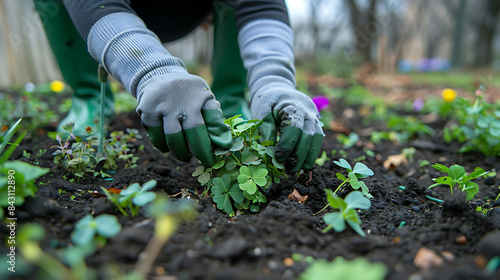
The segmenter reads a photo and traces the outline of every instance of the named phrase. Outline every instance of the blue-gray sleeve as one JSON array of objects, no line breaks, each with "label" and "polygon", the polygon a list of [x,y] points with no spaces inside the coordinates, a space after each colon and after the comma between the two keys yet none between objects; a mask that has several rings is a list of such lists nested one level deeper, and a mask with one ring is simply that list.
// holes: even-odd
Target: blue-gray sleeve
[{"label": "blue-gray sleeve", "polygon": [[107,15],[113,13],[124,12],[136,14],[130,5],[130,0],[77,0],[63,0],[64,4],[76,27],[81,36],[86,40],[91,28],[98,20]]},{"label": "blue-gray sleeve", "polygon": [[267,19],[278,20],[290,26],[289,19],[287,8],[284,0],[240,0],[235,2],[235,11],[234,13],[236,21],[237,29],[241,30],[243,26],[252,21],[262,19]]}]

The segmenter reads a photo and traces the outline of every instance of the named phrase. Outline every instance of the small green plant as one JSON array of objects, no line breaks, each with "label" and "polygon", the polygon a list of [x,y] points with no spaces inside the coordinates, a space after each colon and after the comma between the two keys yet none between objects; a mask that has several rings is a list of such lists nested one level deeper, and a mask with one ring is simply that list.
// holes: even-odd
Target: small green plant
[{"label": "small green plant", "polygon": [[19,119],[10,129],[0,134],[0,218],[2,218],[4,214],[3,208],[8,209],[9,216],[14,216],[15,207],[23,205],[27,196],[35,197],[35,193],[38,189],[35,185],[35,179],[36,179],[48,173],[50,169],[38,167],[22,161],[8,161],[8,159],[22,140],[26,134],[26,131],[22,132],[13,143],[8,142],[16,133],[20,127],[21,119]]},{"label": "small green plant", "polygon": [[425,124],[413,116],[392,116],[387,123],[388,128],[392,131],[398,134],[397,138],[400,143],[404,143],[410,140],[418,135],[426,136],[424,135],[431,135],[435,132],[431,127]]},{"label": "small green plant", "polygon": [[259,143],[260,136],[257,130],[263,121],[255,120],[246,121],[238,116],[235,116],[224,121],[226,124],[231,127],[232,135],[234,139],[234,145],[228,150],[223,150],[219,149],[215,151],[216,157],[216,162],[213,166],[208,168],[201,166],[196,169],[192,176],[198,177],[198,181],[203,185],[207,187],[206,192],[210,190],[218,209],[225,211],[229,215],[235,215],[235,210],[249,210],[252,212],[258,212],[260,208],[259,205],[267,201],[265,194],[273,182],[279,183],[281,179],[286,177],[283,165],[279,163],[275,160],[275,149],[273,141],[263,141]]},{"label": "small green plant", "polygon": [[331,159],[327,156],[327,152],[325,151],[323,151],[321,155],[321,156],[316,159],[315,164],[320,165],[318,166],[323,166],[326,162],[327,161]]},{"label": "small green plant", "polygon": [[144,183],[142,187],[137,183],[132,184],[127,188],[118,192],[120,193],[109,191],[102,187],[101,188],[108,198],[110,200],[117,206],[117,208],[123,215],[128,216],[128,214],[124,208],[128,208],[132,216],[136,216],[140,208],[155,200],[157,194],[153,192],[149,192],[149,190],[155,187],[157,183],[156,180],[151,180],[145,183]]},{"label": "small green plant", "polygon": [[342,144],[345,149],[348,149],[354,146],[359,140],[359,135],[354,132],[352,132],[348,134],[350,135],[340,134],[337,137],[337,141],[341,144]]},{"label": "small green plant", "polygon": [[[15,94],[4,94],[0,92],[0,123],[9,126],[13,125],[19,118],[23,118],[23,126],[26,130],[31,132],[48,125],[52,122],[58,121],[58,112],[51,110],[50,98],[61,98],[61,96],[53,92],[49,94],[40,92],[39,90],[26,90],[20,87],[14,87]],[[43,101],[49,99],[49,102]]]},{"label": "small green plant", "polygon": [[492,208],[485,207],[481,206],[477,206],[476,208],[476,212],[482,213],[482,214],[486,216],[487,214]]},{"label": "small green plant", "polygon": [[324,233],[333,228],[337,232],[341,232],[346,228],[346,223],[355,231],[362,236],[366,235],[360,227],[361,221],[357,213],[356,209],[364,209],[366,210],[370,208],[371,204],[370,200],[364,196],[360,191],[353,191],[346,196],[345,200],[339,197],[329,189],[325,189],[327,195],[328,205],[333,208],[339,210],[339,212],[327,213],[323,218],[324,222],[329,225],[323,230]]},{"label": "small green plant", "polygon": [[147,211],[151,217],[155,220],[155,229],[154,234],[144,250],[145,254],[145,257],[140,259],[136,265],[135,269],[128,275],[131,277],[126,279],[147,279],[152,266],[165,244],[175,232],[178,226],[181,221],[189,221],[195,218],[197,212],[194,205],[190,200],[182,199],[174,202],[164,195],[160,194],[148,207]]},{"label": "small green plant", "polygon": [[66,123],[63,127],[69,134],[66,140],[63,141],[57,134],[56,140],[58,141],[59,145],[50,147],[58,149],[53,153],[54,157],[54,163],[59,164],[70,173],[77,177],[77,181],[85,176],[83,175],[87,172],[93,173],[96,166],[103,158],[102,158],[96,156],[96,151],[93,147],[92,139],[93,141],[95,136],[91,136],[92,131],[91,127],[87,127],[86,132],[89,133],[88,142],[78,142],[71,143],[71,139],[76,140],[76,138],[73,134],[74,127],[74,123]]},{"label": "small green plant", "polygon": [[110,133],[110,138],[108,139],[104,149],[106,154],[103,168],[107,170],[118,170],[118,161],[121,160],[125,162],[125,168],[130,168],[137,167],[137,163],[138,157],[134,156],[130,147],[129,143],[137,140],[142,138],[137,129],[132,129],[128,128],[125,133],[122,131],[114,131]]},{"label": "small green plant", "polygon": [[432,188],[439,185],[448,185],[450,188],[451,194],[453,194],[453,187],[458,184],[458,189],[466,193],[466,200],[470,201],[480,189],[477,183],[470,181],[490,172],[480,168],[476,168],[475,171],[468,175],[466,173],[464,167],[457,165],[453,165],[449,167],[449,168],[441,164],[437,163],[431,166],[438,170],[449,174],[446,176],[432,179],[436,182],[427,188]]},{"label": "small green plant", "polygon": [[[16,275],[20,276],[27,279],[54,279],[58,280],[69,279],[82,280],[97,279],[97,272],[87,267],[85,263],[85,258],[95,252],[95,246],[75,246],[66,248],[61,252],[59,259],[44,251],[42,249],[39,243],[45,238],[45,230],[41,225],[28,223],[20,227],[16,241],[16,245],[19,251],[19,257],[16,256]],[[41,269],[29,270],[31,269],[17,269],[17,267],[28,267],[29,263],[37,266]]]},{"label": "small green plant", "polygon": [[121,231],[121,226],[116,217],[116,216],[105,214],[100,215],[94,218],[92,215],[88,214],[75,224],[75,229],[71,235],[71,241],[76,245],[81,246],[85,246],[94,243],[100,244],[104,245],[107,239],[111,238],[117,234]]},{"label": "small green plant", "polygon": [[97,138],[92,128],[88,127],[85,130],[88,135],[85,142],[73,135],[74,123],[69,123],[62,126],[70,135],[63,141],[57,134],[56,139],[60,144],[52,147],[58,149],[53,153],[55,163],[60,165],[71,174],[76,177],[77,181],[82,178],[86,173],[90,173],[96,176],[109,177],[111,176],[101,169],[99,172],[94,171],[96,167],[102,160],[104,170],[114,170],[118,169],[118,161],[125,161],[125,168],[132,168],[137,166],[136,164],[138,157],[133,156],[129,143],[141,138],[136,129],[127,129],[127,133],[120,131],[111,132],[110,138],[106,140],[105,148],[104,149],[105,153],[103,156],[97,153],[95,148],[98,143]]},{"label": "small green plant", "polygon": [[366,177],[374,175],[373,171],[364,164],[359,162],[358,161],[352,169],[351,165],[344,159],[342,158],[338,161],[334,161],[335,164],[347,170],[348,171],[348,175],[347,179],[342,173],[336,173],[337,178],[343,181],[337,188],[333,193],[335,194],[341,187],[348,183],[350,184],[353,189],[357,190],[361,188],[362,193],[368,198],[372,198],[372,196],[369,192],[368,188],[364,182],[357,179],[367,178]]},{"label": "small green plant", "polygon": [[489,156],[500,156],[500,107],[496,104],[489,104],[484,98],[486,88],[481,85],[475,94],[475,98],[473,102],[463,97],[459,97],[453,101],[453,112],[452,119],[457,123],[444,129],[444,139],[447,141],[457,140],[459,142],[465,142],[464,146],[460,149],[460,153],[475,150]]},{"label": "small green plant", "polygon": [[339,256],[329,263],[327,260],[321,259],[316,260],[299,276],[298,280],[326,280],[331,279],[354,280],[362,279],[365,280],[380,280],[384,279],[388,271],[387,267],[381,263],[372,263],[365,258],[360,257],[350,260],[345,260],[343,257]]}]

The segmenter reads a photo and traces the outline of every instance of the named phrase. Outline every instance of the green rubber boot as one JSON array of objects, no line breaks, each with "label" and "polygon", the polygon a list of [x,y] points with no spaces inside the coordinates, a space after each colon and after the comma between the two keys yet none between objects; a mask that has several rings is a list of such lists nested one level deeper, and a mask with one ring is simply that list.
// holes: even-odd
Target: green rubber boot
[{"label": "green rubber boot", "polygon": [[220,104],[225,118],[228,118],[237,115],[242,115],[243,118],[250,119],[250,112],[247,101],[245,98],[244,92],[247,86],[247,81],[246,79],[247,73],[243,65],[237,41],[237,30],[235,21],[233,8],[224,4],[219,3],[217,8],[214,11],[214,44],[212,62],[213,83],[211,88]]},{"label": "green rubber boot", "polygon": [[[88,136],[84,129],[89,126],[96,132],[98,132],[100,111],[100,84],[98,80],[98,63],[87,53],[87,47],[85,43],[74,26],[70,17],[61,1],[53,0],[34,0],[35,6],[38,11],[46,33],[48,40],[61,71],[63,77],[73,90],[72,105],[68,115],[59,123],[58,130],[62,137],[66,137],[69,133],[61,128],[65,124],[71,122],[75,123],[75,128],[74,132],[75,136]],[[110,122],[114,115],[114,98],[108,84],[105,90],[105,108],[104,112],[105,126]]]}]

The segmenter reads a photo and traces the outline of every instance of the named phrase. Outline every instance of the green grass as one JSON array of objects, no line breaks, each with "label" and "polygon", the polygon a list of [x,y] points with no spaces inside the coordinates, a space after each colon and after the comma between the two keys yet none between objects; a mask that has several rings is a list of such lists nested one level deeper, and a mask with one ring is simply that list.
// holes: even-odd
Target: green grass
[{"label": "green grass", "polygon": [[465,72],[427,72],[409,73],[409,75],[412,79],[413,83],[418,84],[425,84],[435,86],[440,86],[454,88],[461,88],[465,90],[471,91],[475,90],[474,84],[480,83],[485,85],[486,87],[491,86],[500,86],[500,78],[498,75],[494,76],[492,71],[479,71],[471,72],[467,71]]}]

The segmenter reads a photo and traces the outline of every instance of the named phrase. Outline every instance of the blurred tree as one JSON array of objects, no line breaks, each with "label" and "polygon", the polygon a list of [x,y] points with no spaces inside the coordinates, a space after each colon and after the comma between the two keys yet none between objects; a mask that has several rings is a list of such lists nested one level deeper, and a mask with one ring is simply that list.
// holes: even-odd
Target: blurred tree
[{"label": "blurred tree", "polygon": [[378,0],[369,0],[368,6],[366,9],[362,9],[362,6],[355,0],[345,0],[348,7],[350,11],[350,19],[353,30],[355,37],[355,46],[358,51],[361,55],[362,61],[372,61],[371,50],[371,46],[375,38],[374,34],[378,33],[372,29],[377,28],[376,11],[376,7]]},{"label": "blurred tree", "polygon": [[453,40],[451,56],[451,63],[453,67],[460,67],[462,63],[462,44],[465,26],[466,16],[466,4],[465,0],[460,0],[458,10],[455,17],[455,24],[453,36]]},{"label": "blurred tree", "polygon": [[[482,15],[479,23],[476,27],[478,37],[477,40],[476,51],[476,55],[474,64],[476,67],[489,65],[492,59],[493,52],[492,50],[493,46],[492,44],[495,33],[496,27],[498,22],[498,18],[500,14],[500,0],[484,0],[482,7],[478,12]],[[478,2],[473,2],[476,4]]]}]

